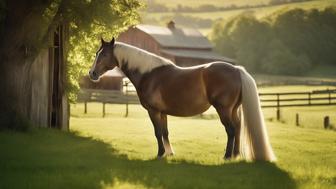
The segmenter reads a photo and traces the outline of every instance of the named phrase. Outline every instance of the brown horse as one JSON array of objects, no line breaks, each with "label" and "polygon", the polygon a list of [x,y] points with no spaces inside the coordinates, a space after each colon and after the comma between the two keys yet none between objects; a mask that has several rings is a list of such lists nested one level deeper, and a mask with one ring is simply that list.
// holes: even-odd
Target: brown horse
[{"label": "brown horse", "polygon": [[[117,66],[121,69],[134,85],[142,105],[148,112],[150,118],[153,124],[158,146],[158,157],[162,157],[166,155],[170,155],[174,153],[168,138],[167,115],[180,116],[191,116],[199,114],[205,111],[211,106],[216,109],[221,121],[225,128],[228,137],[225,155],[226,159],[239,156],[241,154],[244,159],[274,161],[275,157],[268,139],[267,133],[260,107],[255,81],[242,67],[236,66],[223,62],[214,62],[198,66],[183,68],[174,65],[171,61],[146,51],[123,43],[117,42],[113,39],[109,42],[105,42],[102,38],[102,44],[96,54],[96,58],[89,73],[91,80],[98,80],[101,75]],[[241,104],[243,113],[240,117],[239,110]]]}]

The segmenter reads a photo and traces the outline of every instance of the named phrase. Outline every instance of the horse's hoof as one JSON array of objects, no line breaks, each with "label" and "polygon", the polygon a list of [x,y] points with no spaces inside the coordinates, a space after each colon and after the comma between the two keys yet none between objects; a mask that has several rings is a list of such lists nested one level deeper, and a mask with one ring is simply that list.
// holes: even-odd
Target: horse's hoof
[{"label": "horse's hoof", "polygon": [[166,153],[164,154],[165,158],[167,156],[174,156],[174,152],[169,152],[171,153]]},{"label": "horse's hoof", "polygon": [[166,157],[163,155],[159,156],[158,154],[157,158],[158,160],[163,159]]},{"label": "horse's hoof", "polygon": [[161,159],[164,158],[165,154],[165,153],[160,154],[162,155],[158,154],[157,157],[157,159]]},{"label": "horse's hoof", "polygon": [[224,156],[223,159],[228,161],[233,159],[231,158],[233,157],[228,156],[230,157]]}]

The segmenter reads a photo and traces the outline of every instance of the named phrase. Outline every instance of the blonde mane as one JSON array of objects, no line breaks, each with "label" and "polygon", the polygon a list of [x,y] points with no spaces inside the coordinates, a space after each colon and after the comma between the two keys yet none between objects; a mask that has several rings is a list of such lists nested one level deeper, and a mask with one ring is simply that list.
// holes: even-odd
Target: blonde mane
[{"label": "blonde mane", "polygon": [[114,50],[114,54],[120,65],[118,66],[122,67],[125,64],[127,64],[129,70],[137,70],[142,74],[147,73],[151,71],[156,68],[167,65],[173,65],[173,62],[167,59],[154,54],[144,50],[124,43],[118,42],[116,42],[115,45]]}]

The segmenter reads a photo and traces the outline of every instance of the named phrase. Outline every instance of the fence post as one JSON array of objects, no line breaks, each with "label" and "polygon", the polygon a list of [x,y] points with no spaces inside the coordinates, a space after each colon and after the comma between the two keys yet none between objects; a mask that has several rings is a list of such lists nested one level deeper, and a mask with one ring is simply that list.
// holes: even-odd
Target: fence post
[{"label": "fence post", "polygon": [[311,93],[309,91],[308,96],[308,105],[311,105]]},{"label": "fence post", "polygon": [[103,111],[102,114],[103,112],[103,117],[105,117],[105,102],[103,102]]},{"label": "fence post", "polygon": [[299,119],[299,115],[300,114],[296,113],[296,126],[300,126]]},{"label": "fence post", "polygon": [[281,117],[280,112],[280,94],[277,94],[277,104],[276,117],[278,121],[279,121]]},{"label": "fence post", "polygon": [[127,81],[125,85],[126,87],[126,108],[125,117],[128,117],[129,108],[128,105],[129,105],[128,100],[128,83]]},{"label": "fence post", "polygon": [[324,119],[324,128],[327,129],[329,128],[330,124],[330,120],[329,116],[325,116]]},{"label": "fence post", "polygon": [[84,114],[87,114],[87,102],[85,100],[84,105]]}]

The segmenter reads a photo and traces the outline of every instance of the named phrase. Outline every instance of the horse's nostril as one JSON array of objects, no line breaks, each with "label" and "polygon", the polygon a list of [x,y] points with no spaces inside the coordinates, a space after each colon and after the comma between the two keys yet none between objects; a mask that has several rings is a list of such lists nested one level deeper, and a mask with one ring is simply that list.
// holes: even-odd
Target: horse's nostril
[{"label": "horse's nostril", "polygon": [[93,77],[97,77],[97,73],[94,71],[91,72],[91,73]]}]

